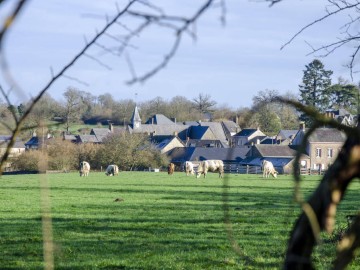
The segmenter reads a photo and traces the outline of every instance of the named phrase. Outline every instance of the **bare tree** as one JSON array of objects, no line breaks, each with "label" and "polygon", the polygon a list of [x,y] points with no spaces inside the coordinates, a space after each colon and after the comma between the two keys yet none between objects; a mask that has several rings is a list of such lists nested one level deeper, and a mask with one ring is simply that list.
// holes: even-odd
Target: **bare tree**
[{"label": "bare tree", "polygon": [[193,98],[194,106],[197,110],[198,112],[203,113],[210,112],[213,110],[213,106],[217,105],[216,104],[216,101],[212,100],[210,95],[209,94],[205,94],[201,93],[195,98]]}]

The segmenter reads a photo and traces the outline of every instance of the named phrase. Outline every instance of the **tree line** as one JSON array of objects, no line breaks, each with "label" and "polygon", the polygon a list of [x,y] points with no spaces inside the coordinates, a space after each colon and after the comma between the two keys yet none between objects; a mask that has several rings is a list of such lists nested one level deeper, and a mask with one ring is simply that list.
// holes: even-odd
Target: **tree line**
[{"label": "tree line", "polygon": [[120,170],[132,171],[141,169],[156,168],[167,166],[169,162],[166,156],[161,154],[152,143],[148,140],[148,136],[144,134],[131,134],[125,132],[118,134],[112,134],[107,137],[102,144],[75,144],[69,141],[65,141],[61,138],[54,138],[48,142],[47,146],[42,148],[37,151],[27,151],[18,157],[11,159],[13,169],[23,171],[38,171],[40,167],[44,170],[69,171],[79,169],[79,163],[85,160],[89,162],[92,169],[99,170],[105,170],[109,164],[117,164]]},{"label": "tree line", "polygon": [[[264,132],[270,135],[276,134],[281,129],[297,129],[299,120],[305,121],[311,126],[311,120],[304,114],[299,113],[294,107],[283,103],[274,102],[275,97],[280,97],[292,100],[298,100],[304,105],[312,107],[323,113],[328,109],[346,109],[351,113],[356,114],[359,102],[359,91],[357,86],[342,78],[338,78],[338,83],[332,84],[331,80],[332,70],[326,70],[321,60],[316,59],[304,67],[302,82],[299,86],[298,93],[289,91],[281,96],[277,90],[260,90],[253,97],[251,106],[234,109],[227,105],[218,105],[210,95],[202,93],[191,99],[179,95],[167,100],[159,96],[145,102],[137,103],[131,99],[116,100],[111,94],[107,93],[97,96],[70,86],[63,94],[64,99],[59,101],[55,99],[48,94],[44,94],[32,110],[25,122],[24,128],[32,130],[45,125],[52,120],[62,123],[67,133],[73,124],[107,124],[109,121],[116,125],[129,125],[135,104],[140,110],[143,123],[154,114],[162,114],[179,122],[202,120],[204,113],[210,113],[213,121],[231,120],[237,122],[241,128],[259,128]],[[17,106],[12,105],[8,106],[5,102],[0,102],[0,115],[9,126],[16,123],[11,120],[13,114],[22,115],[31,102],[23,103]]]}]

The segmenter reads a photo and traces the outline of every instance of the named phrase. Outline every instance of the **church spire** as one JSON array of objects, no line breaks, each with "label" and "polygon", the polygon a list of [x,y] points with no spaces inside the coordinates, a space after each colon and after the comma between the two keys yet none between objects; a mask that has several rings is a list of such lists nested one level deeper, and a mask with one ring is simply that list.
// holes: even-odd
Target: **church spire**
[{"label": "church spire", "polygon": [[137,105],[135,105],[135,106],[132,117],[131,116],[131,121],[133,129],[137,129],[141,127],[141,119],[139,113],[139,111]]}]

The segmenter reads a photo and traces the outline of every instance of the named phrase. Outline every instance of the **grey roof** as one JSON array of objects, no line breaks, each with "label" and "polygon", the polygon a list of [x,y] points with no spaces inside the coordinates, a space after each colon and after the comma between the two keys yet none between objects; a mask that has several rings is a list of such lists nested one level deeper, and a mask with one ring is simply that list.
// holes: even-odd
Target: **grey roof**
[{"label": "grey roof", "polygon": [[10,140],[12,136],[10,135],[0,135],[0,141],[6,141]]},{"label": "grey roof", "polygon": [[78,142],[83,143],[101,143],[102,141],[103,140],[99,141],[97,137],[98,136],[92,135],[79,135],[77,136],[78,138]]},{"label": "grey roof", "polygon": [[212,131],[216,138],[222,141],[226,141],[227,140],[221,122],[201,122],[200,125],[202,126],[206,126],[210,127],[211,131]]},{"label": "grey roof", "polygon": [[318,128],[320,129],[316,129],[311,135],[309,139],[309,142],[344,142],[346,139],[346,137],[345,133],[333,128]]},{"label": "grey roof", "polygon": [[185,140],[186,140],[187,136],[188,126],[184,125],[178,125],[174,123],[170,125],[151,125],[143,124],[139,127],[141,128],[133,129],[132,130],[131,126],[128,126],[130,134],[131,133],[144,133],[156,135],[177,135],[180,139]]},{"label": "grey roof", "polygon": [[178,147],[169,152],[169,157],[172,162],[181,163],[188,161],[199,161],[213,159],[217,159],[229,162],[239,162],[245,158],[246,154],[249,149],[241,148],[210,148],[188,147]]},{"label": "grey roof", "polygon": [[256,129],[249,128],[245,128],[241,130],[241,131],[234,135],[235,136],[249,137],[251,135],[258,130]]},{"label": "grey roof", "polygon": [[264,157],[294,157],[296,154],[296,148],[295,146],[285,145],[273,145],[261,144],[257,144],[259,145],[255,145],[252,147],[256,148],[263,158]]},{"label": "grey roof", "polygon": [[132,122],[130,123],[138,122],[136,121],[141,122],[141,120],[138,107],[136,106],[135,106],[132,116],[130,121]]},{"label": "grey roof", "polygon": [[77,139],[76,135],[70,134],[64,134],[64,140],[71,141],[76,141]]},{"label": "grey roof", "polygon": [[184,125],[193,126],[199,126],[200,125],[199,122],[195,121],[184,121],[183,123]]},{"label": "grey roof", "polygon": [[213,133],[209,127],[207,126],[190,126],[188,134],[188,137],[191,139],[202,139],[207,132],[210,132],[210,137],[211,135],[213,139],[216,139],[215,135]]},{"label": "grey roof", "polygon": [[174,122],[162,114],[155,114],[146,121],[145,124],[165,125],[169,125],[174,124],[176,123]]},{"label": "grey roof", "polygon": [[284,137],[283,139],[293,139],[297,133],[299,131],[297,130],[280,130],[278,134],[279,136],[280,132]]},{"label": "grey roof", "polygon": [[[267,157],[266,160],[272,162],[272,163],[274,166],[275,167],[283,167],[290,163],[294,158],[295,157],[289,158],[277,158]],[[253,157],[247,157],[247,158],[241,161],[240,164],[244,165],[255,166],[261,166],[261,164],[264,159],[265,158]]]},{"label": "grey roof", "polygon": [[186,143],[187,146],[196,147],[213,147],[224,148],[228,148],[229,146],[223,142],[219,140],[205,140],[193,139],[189,139]]},{"label": "grey roof", "polygon": [[[178,137],[174,136],[158,136],[157,140],[153,140],[151,141],[155,143],[155,147],[160,150],[164,148],[168,145],[173,141],[176,140],[182,144],[185,147],[184,143]],[[164,138],[161,140],[159,139]]]},{"label": "grey roof", "polygon": [[[6,148],[8,144],[12,137],[11,135],[0,135],[0,148]],[[24,143],[21,139],[17,138],[16,139],[14,143],[13,148],[25,148],[25,144]]]},{"label": "grey roof", "polygon": [[240,131],[240,126],[236,123],[233,121],[222,121],[222,124],[225,130],[232,133],[236,133]]},{"label": "grey roof", "polygon": [[[96,141],[95,139],[91,139],[97,142],[102,142],[105,137],[109,135],[110,132],[111,134],[111,131],[107,128],[93,128],[90,133],[90,135],[94,135],[96,137]],[[88,134],[87,136],[89,136]]]}]

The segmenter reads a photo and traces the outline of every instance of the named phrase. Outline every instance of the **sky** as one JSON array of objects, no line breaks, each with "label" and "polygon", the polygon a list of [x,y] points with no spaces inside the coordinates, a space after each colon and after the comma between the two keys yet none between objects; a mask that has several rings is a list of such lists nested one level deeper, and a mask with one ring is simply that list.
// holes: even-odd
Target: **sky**
[{"label": "sky", "polygon": [[[206,94],[216,101],[218,106],[227,106],[234,109],[251,106],[253,96],[266,89],[277,90],[281,95],[290,92],[296,95],[306,65],[316,58],[324,62],[325,68],[334,71],[332,78],[334,84],[340,76],[351,81],[349,70],[345,66],[351,54],[351,46],[341,48],[325,58],[310,53],[312,48],[308,45],[319,46],[336,40],[346,15],[335,17],[317,24],[303,32],[282,50],[281,48],[296,32],[309,23],[325,15],[326,0],[285,0],[271,7],[266,3],[259,1],[237,0],[226,0],[225,25],[220,19],[222,13],[220,7],[213,7],[200,17],[194,28],[189,28],[196,33],[196,40],[187,33],[183,36],[176,54],[164,68],[143,83],[127,84],[134,74],[140,75],[158,65],[171,48],[174,41],[174,31],[157,26],[150,27],[135,37],[121,55],[114,55],[121,43],[118,41],[141,22],[128,16],[122,17],[116,25],[92,47],[60,78],[49,88],[48,93],[57,100],[63,100],[63,93],[70,87],[91,93],[96,96],[109,93],[117,100],[132,99],[138,102],[148,101],[158,96],[169,102],[174,96],[183,96],[191,100],[202,94]],[[31,0],[26,6],[6,36],[3,44],[5,59],[14,80],[8,80],[3,71],[0,75],[1,85],[5,91],[10,91],[12,103],[18,103],[33,97],[82,49],[106,23],[106,18],[110,19],[129,1],[103,0]],[[189,16],[195,13],[204,1],[185,0],[181,1],[155,0],[150,2],[161,8],[168,15],[182,15]],[[9,1],[0,6],[0,18],[2,22],[15,1]],[[133,5],[132,11],[145,11],[158,12],[143,5]],[[360,76],[355,73],[352,82],[358,84]]]}]

